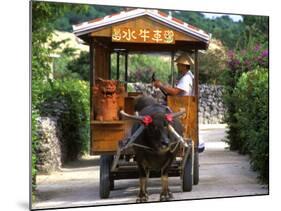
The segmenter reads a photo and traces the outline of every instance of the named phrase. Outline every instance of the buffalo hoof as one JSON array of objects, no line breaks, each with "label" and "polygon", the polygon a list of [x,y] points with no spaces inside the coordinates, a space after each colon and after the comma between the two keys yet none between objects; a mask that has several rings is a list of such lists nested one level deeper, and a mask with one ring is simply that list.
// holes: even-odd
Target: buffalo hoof
[{"label": "buffalo hoof", "polygon": [[174,198],[172,192],[168,191],[166,192],[162,192],[160,195],[160,201],[169,201],[173,199]]},{"label": "buffalo hoof", "polygon": [[136,203],[138,203],[147,202],[149,197],[148,198],[148,194],[146,193],[144,194],[139,194],[137,198]]}]

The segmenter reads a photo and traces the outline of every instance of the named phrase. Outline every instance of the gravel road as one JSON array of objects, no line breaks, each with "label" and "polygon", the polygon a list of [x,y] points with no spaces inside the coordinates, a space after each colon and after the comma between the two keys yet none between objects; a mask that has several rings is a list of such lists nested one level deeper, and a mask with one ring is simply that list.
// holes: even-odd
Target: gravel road
[{"label": "gravel road", "polygon": [[[261,195],[268,194],[268,187],[258,184],[256,172],[251,171],[248,157],[240,155],[227,149],[227,145],[221,140],[225,139],[225,128],[219,125],[207,127],[200,127],[200,135],[205,141],[206,150],[199,155],[200,171],[200,180],[198,185],[194,186],[192,192],[181,192],[181,182],[179,177],[171,177],[169,180],[171,190],[174,194],[175,200],[220,197],[238,196],[245,195]],[[111,191],[109,199],[99,199],[99,156],[90,156],[64,166],[59,172],[55,172],[50,175],[37,175],[37,181],[38,185],[37,190],[38,197],[36,203],[33,204],[33,209],[83,206],[113,204],[128,203],[135,203],[137,192],[138,194],[138,180],[135,179],[115,181],[115,189]],[[148,190],[149,194],[149,201],[159,201],[159,195],[161,187],[160,179],[157,178],[149,180]]]}]

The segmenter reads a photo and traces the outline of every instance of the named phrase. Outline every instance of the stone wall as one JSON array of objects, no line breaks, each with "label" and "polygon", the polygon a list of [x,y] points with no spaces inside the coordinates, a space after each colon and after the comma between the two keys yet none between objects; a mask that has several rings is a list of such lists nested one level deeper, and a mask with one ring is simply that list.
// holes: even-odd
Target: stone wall
[{"label": "stone wall", "polygon": [[[212,85],[200,84],[199,87],[200,94],[199,101],[199,115],[198,113],[199,120],[199,124],[216,124],[223,123],[224,114],[225,110],[223,103],[222,96],[222,91],[223,87],[219,85]],[[141,92],[145,94],[143,95],[150,95],[156,99],[157,99],[159,103],[164,103],[164,96],[160,90],[159,89],[155,89],[151,84],[135,83],[131,83],[130,85],[134,91]]]},{"label": "stone wall", "polygon": [[37,156],[38,160],[37,164],[37,168],[40,173],[49,173],[56,170],[60,169],[62,164],[61,160],[62,156],[61,150],[60,137],[59,131],[57,126],[57,122],[55,118],[45,117],[40,117],[38,120],[38,132],[40,139],[37,150]]},{"label": "stone wall", "polygon": [[222,91],[223,87],[218,85],[210,85],[202,84],[200,85],[199,86],[200,93],[199,104],[199,115],[198,113],[199,120],[199,124],[216,124],[223,123],[224,114],[225,112],[225,108],[223,104],[222,95]]}]

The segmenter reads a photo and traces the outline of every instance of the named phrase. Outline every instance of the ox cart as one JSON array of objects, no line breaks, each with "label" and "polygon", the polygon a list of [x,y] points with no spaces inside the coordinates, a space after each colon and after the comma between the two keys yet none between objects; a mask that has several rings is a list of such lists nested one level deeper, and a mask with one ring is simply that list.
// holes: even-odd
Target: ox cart
[{"label": "ox cart", "polygon": [[[199,181],[198,138],[198,78],[199,74],[198,61],[198,51],[208,49],[210,36],[205,32],[197,28],[157,10],[139,9],[133,9],[87,22],[74,26],[74,33],[88,44],[90,48],[90,62],[91,108],[91,145],[90,149],[92,155],[100,155],[100,198],[109,198],[110,191],[114,189],[114,183],[116,180],[138,178],[137,166],[134,158],[134,154],[132,150],[128,149],[121,151],[119,146],[120,141],[129,136],[132,121],[124,119],[119,115],[119,111],[123,110],[128,114],[134,114],[134,106],[136,98],[143,93],[132,93],[127,90],[126,83],[124,89],[117,99],[118,109],[117,117],[110,120],[105,120],[96,117],[97,104],[95,90],[96,83],[98,78],[120,80],[120,70],[124,67],[124,81],[129,81],[128,59],[130,54],[139,53],[157,53],[171,56],[171,70],[170,75],[172,85],[174,80],[174,56],[179,52],[186,52],[194,58],[194,96],[167,96],[167,104],[175,113],[181,110],[185,110],[185,115],[180,119],[184,127],[184,133],[183,137],[186,147],[181,147],[176,159],[169,169],[169,177],[176,176],[181,178],[183,191],[192,191],[192,185],[197,185]],[[116,69],[112,69],[111,60],[112,56],[116,56]],[[150,178],[159,176],[159,172],[151,172]],[[124,61],[122,68],[120,58]]]}]

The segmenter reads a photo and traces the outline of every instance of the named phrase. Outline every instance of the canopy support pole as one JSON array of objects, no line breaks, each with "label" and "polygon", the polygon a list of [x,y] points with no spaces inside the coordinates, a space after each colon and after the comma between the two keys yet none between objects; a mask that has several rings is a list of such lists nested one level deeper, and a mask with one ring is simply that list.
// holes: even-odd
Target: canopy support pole
[{"label": "canopy support pole", "polygon": [[174,51],[172,51],[171,54],[171,82],[173,88],[174,86],[174,81],[175,83],[174,76]]},{"label": "canopy support pole", "polygon": [[125,55],[125,82],[126,86],[125,84],[125,89],[127,92],[127,88],[128,76],[128,53],[126,50]]},{"label": "canopy support pole", "polygon": [[196,105],[195,110],[196,114],[195,116],[195,120],[196,124],[195,122],[196,127],[195,132],[196,130],[196,138],[195,143],[197,143],[197,146],[194,147],[197,149],[198,143],[198,136],[199,138],[198,130],[199,132],[198,123],[198,109],[199,93],[200,95],[199,90],[199,72],[198,55],[198,49],[195,49],[195,75],[194,73],[195,77],[194,81],[195,83],[195,99]]},{"label": "canopy support pole", "polygon": [[120,54],[121,53],[117,52],[117,61],[116,68],[117,66],[117,71],[116,76],[117,74],[117,80],[121,79],[120,78],[120,73],[119,69],[120,61]]}]

